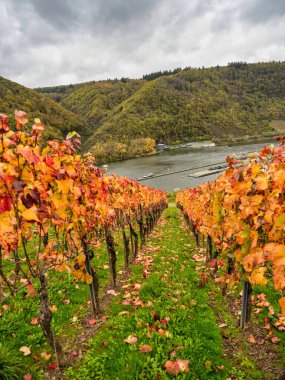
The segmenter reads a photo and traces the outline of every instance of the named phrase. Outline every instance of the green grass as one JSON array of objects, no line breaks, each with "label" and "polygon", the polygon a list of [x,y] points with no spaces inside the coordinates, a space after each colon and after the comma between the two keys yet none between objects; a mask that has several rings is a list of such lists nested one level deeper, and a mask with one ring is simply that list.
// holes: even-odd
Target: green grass
[{"label": "green grass", "polygon": [[[40,307],[37,292],[39,288],[39,281],[34,281],[36,296],[33,298],[30,297],[26,288],[16,293],[14,298],[8,298],[0,307],[1,314],[0,319],[0,331],[1,341],[7,342],[10,351],[10,358],[14,359],[15,363],[22,363],[17,372],[23,375],[28,372],[33,376],[33,379],[40,379],[43,375],[43,369],[51,362],[56,360],[52,355],[49,361],[45,362],[41,355],[42,351],[52,354],[52,350],[46,341],[39,324],[31,324],[32,320],[39,317]],[[56,272],[51,269],[48,273],[48,288],[51,306],[56,306],[57,311],[53,313],[53,321],[52,323],[55,334],[59,337],[60,341],[64,341],[66,346],[82,329],[80,323],[80,319],[85,316],[90,309],[90,305],[87,304],[89,297],[89,292],[88,285],[81,282],[76,282],[73,276],[65,272]],[[108,258],[105,245],[104,243],[101,248],[97,251],[93,260],[94,266],[97,270],[100,286],[100,294],[102,294],[102,289],[109,281]],[[115,234],[116,250],[118,252],[117,259],[117,270],[123,269],[123,251],[121,243],[120,234]],[[31,349],[31,354],[25,357],[19,350],[22,346],[27,346]],[[36,241],[31,243],[29,247],[30,251],[35,248]],[[0,355],[0,370],[2,364]],[[72,320],[76,316],[76,321]]]},{"label": "green grass", "polygon": [[[86,356],[80,364],[74,368],[67,371],[68,378],[73,379],[166,379],[172,377],[165,372],[165,364],[168,360],[185,359],[189,360],[190,372],[180,375],[180,379],[226,379],[226,373],[229,366],[223,355],[221,331],[217,325],[215,316],[208,304],[208,294],[213,285],[207,284],[203,287],[198,287],[200,279],[195,269],[195,263],[190,260],[189,243],[189,237],[181,227],[177,208],[171,207],[166,212],[166,224],[158,228],[152,240],[153,253],[147,253],[154,258],[153,268],[148,278],[142,278],[143,263],[133,266],[133,273],[130,279],[126,284],[141,284],[138,294],[134,294],[132,298],[138,297],[144,302],[144,307],[127,305],[122,304],[124,291],[111,303],[110,318],[95,337],[90,340],[90,348]],[[145,344],[152,346],[152,351],[148,353],[140,353],[139,347]],[[138,340],[134,345],[123,342],[130,335],[136,336]],[[159,329],[167,331],[166,335],[159,333]],[[130,314],[118,315],[123,311],[129,311]],[[169,318],[168,323],[163,322],[164,318]],[[190,243],[194,248],[194,241]]]},{"label": "green grass", "polygon": [[13,350],[8,344],[0,342],[0,379],[3,380],[15,380],[19,379],[21,374],[23,373],[24,367],[22,361],[17,356]]},{"label": "green grass", "polygon": [[[189,372],[178,375],[182,379],[226,379],[231,377],[241,380],[262,379],[263,375],[254,362],[248,351],[247,338],[241,336],[236,319],[230,312],[228,304],[214,280],[210,278],[204,284],[200,279],[198,267],[204,264],[192,261],[192,257],[198,250],[194,241],[186,229],[176,207],[170,207],[149,240],[146,253],[131,269],[133,275],[124,283],[125,288],[115,297],[106,313],[107,321],[90,340],[88,353],[72,368],[66,369],[66,377],[71,380],[115,379],[165,379],[174,378],[166,373],[165,365],[168,360],[189,359]],[[5,379],[4,373],[9,374],[7,378],[21,378],[26,373],[31,373],[34,379],[42,379],[44,368],[55,359],[53,355],[47,363],[41,356],[42,352],[52,353],[38,324],[31,324],[32,319],[39,316],[39,302],[37,297],[33,298],[27,297],[28,290],[24,289],[0,306],[0,336],[5,345],[0,345],[0,379]],[[73,277],[63,272],[50,271],[48,281],[51,304],[57,307],[53,321],[53,329],[64,344],[65,350],[80,350],[76,343],[76,336],[84,330],[80,321],[90,311],[88,286],[80,282],[76,284]],[[98,270],[101,291],[109,281],[108,261],[105,246],[103,245],[95,254],[94,265]],[[265,287],[256,287],[254,292],[265,293],[270,304],[278,311],[278,301],[279,295],[270,284]],[[228,340],[237,340],[231,363],[224,356],[222,334],[226,334]],[[115,235],[117,255],[117,270],[123,270],[123,252],[119,233]],[[273,332],[282,340],[278,346],[283,364],[285,355],[284,348],[285,339],[284,332]],[[268,316],[265,310],[252,320],[262,328],[264,324],[263,319]],[[128,344],[123,341],[130,335],[137,336],[137,344]],[[24,357],[19,348],[23,346],[28,346],[31,350],[31,355]],[[154,260],[149,266],[149,277],[143,277],[148,257]],[[152,347],[152,352],[140,353],[139,348],[146,344]],[[136,300],[143,301],[143,306],[139,305],[126,304],[126,300]],[[240,287],[232,291],[232,297],[238,297]],[[220,328],[221,318],[226,327]],[[39,289],[36,282],[35,289]]]}]

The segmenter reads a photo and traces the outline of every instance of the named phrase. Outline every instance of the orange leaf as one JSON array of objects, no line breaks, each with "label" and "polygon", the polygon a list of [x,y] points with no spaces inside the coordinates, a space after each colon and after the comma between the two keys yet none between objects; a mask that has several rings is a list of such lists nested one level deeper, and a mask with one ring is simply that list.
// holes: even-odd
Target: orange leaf
[{"label": "orange leaf", "polygon": [[251,334],[248,338],[248,342],[249,342],[253,344],[257,343],[255,337],[252,335]]},{"label": "orange leaf", "polygon": [[43,352],[42,351],[41,356],[44,360],[45,361],[49,361],[50,357],[51,359],[51,354],[45,353],[47,352]]},{"label": "orange leaf", "polygon": [[281,297],[279,300],[279,303],[281,307],[281,312],[282,316],[285,316],[285,297]]},{"label": "orange leaf", "polygon": [[150,352],[152,351],[152,347],[149,345],[142,345],[141,347],[140,345],[139,351],[145,353]]},{"label": "orange leaf", "polygon": [[268,187],[268,175],[264,174],[262,175],[260,175],[255,178],[256,184],[256,186],[257,190],[261,190],[263,191],[267,189]]},{"label": "orange leaf", "polygon": [[30,323],[32,325],[37,325],[39,322],[39,318],[32,318],[32,319]]},{"label": "orange leaf", "polygon": [[177,360],[173,362],[169,360],[165,363],[166,372],[172,375],[175,375],[181,373],[185,373],[189,371],[189,360],[187,360],[177,359]]},{"label": "orange leaf", "polygon": [[265,244],[264,249],[265,255],[269,258],[267,259],[272,261],[274,265],[279,266],[285,266],[285,245],[276,243],[267,243],[268,244]]}]

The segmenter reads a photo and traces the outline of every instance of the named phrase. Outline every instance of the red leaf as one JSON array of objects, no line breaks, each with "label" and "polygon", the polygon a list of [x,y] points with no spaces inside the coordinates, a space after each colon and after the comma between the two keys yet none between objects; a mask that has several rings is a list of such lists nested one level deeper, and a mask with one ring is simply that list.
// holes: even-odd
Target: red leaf
[{"label": "red leaf", "polygon": [[161,324],[164,326],[166,326],[170,319],[169,317],[165,317],[165,318],[161,320]]},{"label": "red leaf", "polygon": [[32,376],[29,372],[27,375],[26,373],[23,377],[24,380],[31,380],[32,378]]},{"label": "red leaf", "polygon": [[0,213],[2,213],[6,211],[10,211],[11,209],[12,204],[9,196],[7,195],[3,195],[5,196],[0,196]]},{"label": "red leaf", "polygon": [[155,311],[151,312],[153,313],[153,316],[155,321],[159,320],[158,313]]},{"label": "red leaf", "polygon": [[72,354],[72,356],[77,357],[78,355],[78,351],[73,351]]},{"label": "red leaf", "polygon": [[29,292],[29,295],[33,298],[35,296],[35,292],[34,287],[32,284],[28,284],[30,285],[27,285],[27,288]]},{"label": "red leaf", "polygon": [[96,320],[95,319],[91,319],[88,321],[89,325],[93,325],[96,324]]},{"label": "red leaf", "polygon": [[50,369],[54,369],[58,367],[58,363],[57,362],[54,362],[50,363],[51,364],[47,367]]}]

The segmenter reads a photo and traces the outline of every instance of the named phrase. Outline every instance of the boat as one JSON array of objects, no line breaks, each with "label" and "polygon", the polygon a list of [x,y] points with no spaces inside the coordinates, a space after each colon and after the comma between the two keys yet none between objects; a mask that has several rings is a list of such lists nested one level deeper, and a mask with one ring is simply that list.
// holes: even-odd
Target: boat
[{"label": "boat", "polygon": [[150,178],[155,174],[151,173],[149,173],[145,175],[144,174],[142,178]]},{"label": "boat", "polygon": [[188,177],[198,178],[211,175],[217,173],[219,173],[225,170],[223,169],[218,169],[214,170],[207,170],[194,173],[189,175]]},{"label": "boat", "polygon": [[217,165],[209,167],[208,170],[212,171],[215,170],[227,168],[227,164],[219,164],[221,165]]}]

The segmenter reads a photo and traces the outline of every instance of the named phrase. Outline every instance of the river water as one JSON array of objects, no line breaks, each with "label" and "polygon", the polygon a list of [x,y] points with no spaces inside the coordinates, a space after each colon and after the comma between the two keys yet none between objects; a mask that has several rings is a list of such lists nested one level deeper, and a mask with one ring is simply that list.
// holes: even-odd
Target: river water
[{"label": "river water", "polygon": [[[248,153],[261,150],[263,146],[272,144],[276,145],[276,141],[271,140],[261,143],[224,147],[220,146],[203,148],[181,148],[173,150],[161,152],[160,154],[110,163],[106,172],[128,177],[132,179],[140,178],[150,173],[156,175],[206,165],[212,165],[218,162],[224,161],[228,155],[240,155],[244,153]],[[220,175],[219,173],[208,176],[197,178],[187,177],[192,173],[198,172],[208,169],[207,168],[196,169],[156,178],[150,178],[146,180],[140,181],[140,183],[153,187],[169,191],[177,189],[182,189],[196,186],[200,184],[214,180]]]}]

